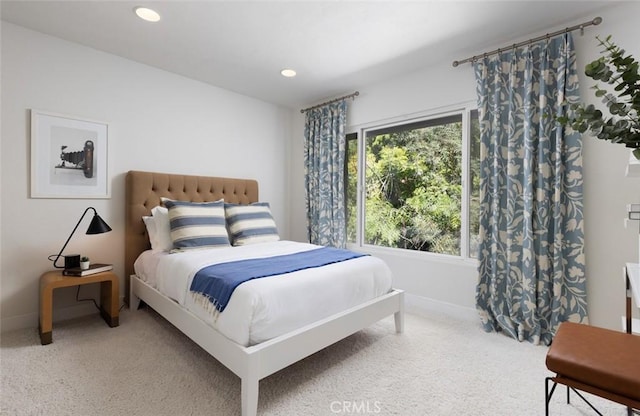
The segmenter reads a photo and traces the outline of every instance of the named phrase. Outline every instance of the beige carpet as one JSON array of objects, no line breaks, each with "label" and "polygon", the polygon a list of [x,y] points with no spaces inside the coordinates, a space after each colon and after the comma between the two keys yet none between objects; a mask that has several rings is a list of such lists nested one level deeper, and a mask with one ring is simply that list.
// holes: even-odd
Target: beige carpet
[{"label": "beige carpet", "polygon": [[[440,315],[424,317],[406,315],[406,333],[396,335],[391,317],[267,378],[260,382],[259,414],[272,416],[323,415],[544,415],[544,377],[548,375],[544,363],[546,348],[518,342],[501,335],[484,333],[476,322],[462,321]],[[151,310],[135,311],[122,310],[119,328],[110,328],[96,315],[54,324],[53,344],[41,347],[36,329],[23,330],[2,334],[0,355],[1,415],[240,415],[240,380]],[[570,406],[564,403],[565,389],[559,387],[552,401],[552,415],[595,415],[592,411],[574,395]],[[594,402],[605,415],[627,415],[624,407],[594,397]]]}]

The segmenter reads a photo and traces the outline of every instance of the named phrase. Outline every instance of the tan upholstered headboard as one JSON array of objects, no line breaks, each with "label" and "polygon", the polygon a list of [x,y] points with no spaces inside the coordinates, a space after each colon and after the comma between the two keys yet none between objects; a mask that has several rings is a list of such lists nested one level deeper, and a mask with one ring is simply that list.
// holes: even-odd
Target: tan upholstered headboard
[{"label": "tan upholstered headboard", "polygon": [[151,209],[160,204],[160,198],[165,197],[178,200],[197,202],[215,201],[224,198],[225,202],[247,204],[258,201],[258,184],[255,180],[173,174],[137,171],[129,171],[126,176],[125,215],[125,299],[128,304],[129,290],[129,276],[134,274],[133,264],[138,256],[144,251],[151,248],[142,217],[151,214]]}]

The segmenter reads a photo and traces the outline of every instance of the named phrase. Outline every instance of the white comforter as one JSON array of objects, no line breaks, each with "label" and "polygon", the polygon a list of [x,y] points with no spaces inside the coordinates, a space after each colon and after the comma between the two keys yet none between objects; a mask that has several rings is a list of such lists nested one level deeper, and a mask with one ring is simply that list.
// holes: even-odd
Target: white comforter
[{"label": "white comforter", "polygon": [[224,311],[215,318],[194,300],[189,294],[190,283],[198,270],[209,265],[237,260],[295,253],[320,247],[315,245],[288,241],[280,241],[236,247],[196,250],[170,254],[151,250],[144,253],[136,260],[135,269],[137,276],[189,310],[236,343],[246,346],[253,345],[286,333],[384,294],[391,290],[392,276],[388,266],[381,260],[370,255],[321,267],[275,276],[250,280],[237,287]]}]

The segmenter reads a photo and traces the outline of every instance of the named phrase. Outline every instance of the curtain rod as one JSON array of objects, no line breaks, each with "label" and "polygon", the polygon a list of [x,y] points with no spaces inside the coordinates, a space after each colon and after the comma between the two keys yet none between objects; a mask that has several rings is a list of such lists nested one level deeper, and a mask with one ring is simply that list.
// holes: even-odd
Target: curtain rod
[{"label": "curtain rod", "polygon": [[301,113],[304,113],[308,111],[322,106],[328,104],[349,98],[354,98],[359,95],[359,91],[355,91],[354,93],[350,94],[330,100],[326,101],[326,102],[303,109],[300,110]]},{"label": "curtain rod", "polygon": [[479,58],[500,53],[500,52],[519,47],[541,40],[550,38],[562,34],[570,32],[575,30],[580,29],[582,35],[584,27],[595,25],[599,25],[602,21],[602,17],[596,17],[592,20],[587,22],[550,33],[534,38],[503,48],[498,48],[498,49],[458,61],[453,61],[452,66],[456,67],[463,63],[472,62]]}]

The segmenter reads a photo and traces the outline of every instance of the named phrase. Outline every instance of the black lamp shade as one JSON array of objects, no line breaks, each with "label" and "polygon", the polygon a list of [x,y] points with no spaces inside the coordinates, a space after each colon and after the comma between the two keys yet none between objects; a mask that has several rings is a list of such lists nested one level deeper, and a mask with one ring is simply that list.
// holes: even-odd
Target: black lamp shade
[{"label": "black lamp shade", "polygon": [[85,234],[99,234],[111,231],[112,230],[108,224],[96,213],[95,213]]}]

